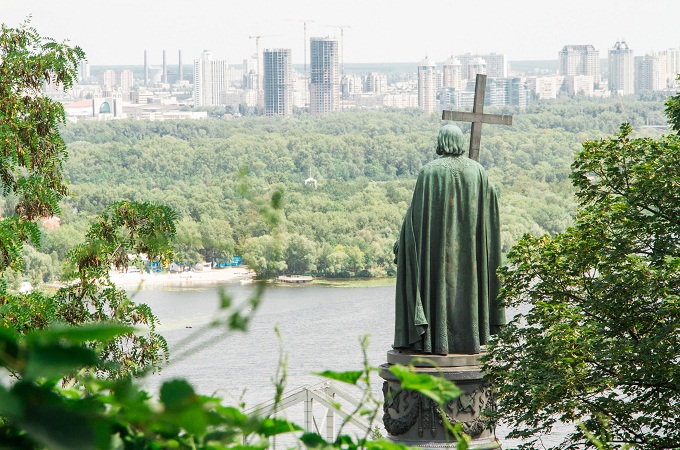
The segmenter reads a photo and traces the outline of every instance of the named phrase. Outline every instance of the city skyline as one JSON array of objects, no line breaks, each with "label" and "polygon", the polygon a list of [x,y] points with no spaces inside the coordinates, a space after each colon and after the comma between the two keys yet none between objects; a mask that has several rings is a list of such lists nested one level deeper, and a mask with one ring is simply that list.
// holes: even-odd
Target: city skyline
[{"label": "city skyline", "polygon": [[106,7],[80,0],[60,4],[35,0],[3,0],[3,23],[15,27],[32,14],[31,25],[43,35],[60,40],[66,39],[84,49],[91,65],[142,64],[143,50],[148,50],[151,65],[160,66],[163,49],[168,51],[168,65],[175,65],[176,50],[181,50],[188,61],[198,58],[203,50],[209,50],[218,58],[236,65],[255,53],[255,36],[261,36],[260,48],[291,48],[294,64],[303,64],[303,21],[307,21],[307,45],[311,36],[339,38],[344,27],[343,56],[347,63],[388,62],[417,62],[427,56],[433,61],[442,62],[450,56],[465,53],[504,53],[511,60],[556,60],[558,51],[566,44],[592,44],[604,56],[617,40],[625,39],[638,54],[678,47],[673,35],[675,17],[680,13],[680,3],[657,0],[650,0],[643,4],[629,0],[571,1],[565,14],[565,3],[552,4],[534,0],[518,0],[512,4],[499,0],[490,0],[482,11],[472,2],[460,4],[442,0],[421,3],[347,0],[342,2],[291,0],[284,2],[268,2],[259,9],[242,2],[199,1],[188,6],[176,0],[141,2],[121,0]]}]

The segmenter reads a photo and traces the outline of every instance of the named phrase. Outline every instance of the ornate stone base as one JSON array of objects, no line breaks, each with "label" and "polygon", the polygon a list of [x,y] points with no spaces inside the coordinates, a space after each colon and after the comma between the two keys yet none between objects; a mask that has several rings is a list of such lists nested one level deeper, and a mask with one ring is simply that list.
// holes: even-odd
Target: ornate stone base
[{"label": "ornate stone base", "polygon": [[406,445],[424,448],[455,448],[455,439],[444,429],[441,416],[436,403],[414,391],[402,390],[399,380],[388,370],[392,364],[415,365],[417,373],[425,373],[437,376],[443,376],[457,385],[463,391],[463,395],[443,406],[447,419],[453,424],[462,423],[462,430],[472,438],[472,448],[500,448],[493,425],[485,416],[483,412],[495,409],[495,402],[488,387],[483,381],[483,374],[479,368],[478,361],[481,354],[473,355],[435,355],[410,353],[397,350],[388,351],[387,364],[382,365],[380,375],[383,379],[384,409],[383,423],[392,440]]}]

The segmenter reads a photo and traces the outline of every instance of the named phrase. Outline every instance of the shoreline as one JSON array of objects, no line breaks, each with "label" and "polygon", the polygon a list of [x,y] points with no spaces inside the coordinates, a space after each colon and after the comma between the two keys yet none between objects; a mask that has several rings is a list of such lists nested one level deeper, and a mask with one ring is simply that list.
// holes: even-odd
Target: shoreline
[{"label": "shoreline", "polygon": [[127,289],[144,290],[151,290],[160,288],[183,287],[194,287],[209,286],[228,283],[246,279],[252,279],[256,274],[246,267],[228,267],[223,269],[215,269],[198,271],[175,273],[135,273],[113,272],[110,275],[111,280],[116,286]]},{"label": "shoreline", "polygon": [[[244,284],[256,281],[256,273],[245,266],[189,272],[173,273],[129,273],[113,271],[110,274],[110,279],[116,286],[130,291],[151,290],[161,290],[177,288],[206,288],[224,284],[239,283]],[[396,277],[360,278],[329,278],[315,277],[311,282],[303,283],[288,283],[278,282],[274,279],[265,281],[275,283],[281,286],[294,286],[298,287],[317,286],[350,288],[357,287],[373,287],[390,286],[396,283]]]}]

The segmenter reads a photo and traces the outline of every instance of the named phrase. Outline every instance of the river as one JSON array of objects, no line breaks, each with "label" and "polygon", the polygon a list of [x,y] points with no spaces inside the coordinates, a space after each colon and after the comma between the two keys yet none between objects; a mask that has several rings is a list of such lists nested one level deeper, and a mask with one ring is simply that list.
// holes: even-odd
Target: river
[{"label": "river", "polygon": [[[367,355],[370,364],[375,367],[385,362],[386,353],[391,347],[394,317],[394,286],[364,287],[271,284],[267,287],[263,301],[253,317],[247,333],[225,333],[226,326],[211,327],[211,323],[219,313],[219,288],[231,296],[236,304],[240,304],[255,292],[255,286],[232,283],[218,287],[142,290],[133,295],[133,301],[147,303],[162,322],[157,331],[167,339],[171,351],[170,363],[160,374],[147,377],[145,384],[155,393],[163,380],[180,377],[188,379],[199,393],[216,395],[231,405],[243,401],[248,407],[272,399],[274,392],[273,379],[277,371],[281,345],[287,360],[287,390],[324,381],[312,373],[327,370],[345,371],[362,369],[363,363],[360,340],[365,335],[369,336]],[[504,439],[508,431],[501,424],[496,432],[506,448],[515,443]],[[561,442],[564,432],[542,438],[545,445]],[[382,380],[375,376],[373,390],[379,395]],[[302,423],[302,417],[291,416],[292,420]],[[276,326],[280,330],[281,340],[277,337]]]}]

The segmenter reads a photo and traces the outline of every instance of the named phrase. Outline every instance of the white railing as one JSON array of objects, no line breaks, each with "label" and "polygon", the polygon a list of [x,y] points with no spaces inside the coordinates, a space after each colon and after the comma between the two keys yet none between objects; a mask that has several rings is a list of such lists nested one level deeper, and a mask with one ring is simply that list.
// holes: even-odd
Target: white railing
[{"label": "white railing", "polygon": [[[336,415],[366,433],[371,432],[371,425],[361,417],[350,414],[359,407],[359,400],[349,393],[341,388],[339,384],[330,381],[326,381],[315,385],[302,387],[284,396],[278,404],[273,401],[260,404],[246,411],[249,414],[254,414],[260,417],[272,416],[300,403],[304,403],[304,420],[303,425],[306,432],[313,432],[323,436],[330,442],[336,440]],[[314,408],[317,404],[324,408],[321,423],[317,423]],[[346,411],[341,408],[342,404],[337,400],[342,400],[350,405]],[[373,425],[382,425],[382,421],[378,414]]]}]

